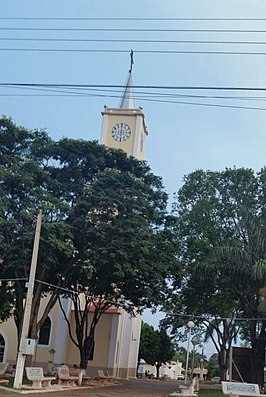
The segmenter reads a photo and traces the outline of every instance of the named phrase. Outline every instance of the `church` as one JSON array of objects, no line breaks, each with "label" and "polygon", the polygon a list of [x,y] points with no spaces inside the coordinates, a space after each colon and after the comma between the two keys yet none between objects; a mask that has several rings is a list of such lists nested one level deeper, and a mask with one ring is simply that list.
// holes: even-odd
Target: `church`
[{"label": "church", "polygon": [[[87,376],[96,376],[99,369],[106,371],[112,376],[120,378],[135,378],[139,347],[141,324],[141,316],[132,318],[121,308],[110,308],[101,318],[97,327],[95,345],[93,356],[88,365]],[[133,54],[131,52],[131,63],[119,108],[109,108],[105,106],[102,112],[102,127],[100,143],[108,147],[120,149],[126,152],[128,156],[133,156],[140,160],[144,159],[145,144],[148,133],[142,108],[135,108],[134,101],[132,76]],[[58,304],[56,304],[51,311],[45,322],[41,328],[38,341],[34,351],[32,362],[32,366],[41,366],[47,369],[47,365],[54,367],[64,364],[73,367],[79,364],[79,352],[70,339],[66,322]],[[11,318],[0,324],[0,362],[7,362],[15,366],[17,351],[17,339],[15,321]],[[70,299],[62,298],[63,304],[71,325],[74,326],[74,312]],[[39,312],[43,310],[45,300]]]}]

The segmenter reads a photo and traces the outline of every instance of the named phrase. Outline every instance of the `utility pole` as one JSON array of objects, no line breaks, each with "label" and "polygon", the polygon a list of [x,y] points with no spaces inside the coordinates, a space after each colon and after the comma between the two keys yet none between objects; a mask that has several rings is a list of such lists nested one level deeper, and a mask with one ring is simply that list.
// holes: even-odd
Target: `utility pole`
[{"label": "utility pole", "polygon": [[27,291],[24,313],[23,321],[20,340],[18,355],[17,354],[16,370],[13,387],[19,389],[21,388],[23,379],[24,365],[25,363],[27,342],[31,341],[27,339],[28,337],[29,327],[33,295],[38,253],[40,236],[42,217],[42,210],[40,209],[38,213],[37,222],[35,233],[31,264],[30,273],[28,283],[26,283]]}]

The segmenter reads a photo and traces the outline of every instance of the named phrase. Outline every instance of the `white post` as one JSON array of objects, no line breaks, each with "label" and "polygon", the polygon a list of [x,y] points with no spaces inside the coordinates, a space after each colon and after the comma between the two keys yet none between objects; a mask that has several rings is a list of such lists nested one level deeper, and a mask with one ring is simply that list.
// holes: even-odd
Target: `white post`
[{"label": "white post", "polygon": [[232,382],[232,378],[233,366],[233,348],[231,344],[229,354],[229,368],[227,376],[227,379],[225,380],[230,380],[228,381]]},{"label": "white post", "polygon": [[203,371],[204,367],[203,369],[204,361],[201,357],[200,362],[200,380],[203,381]]},{"label": "white post", "polygon": [[195,325],[193,321],[189,321],[187,325],[189,329],[188,336],[187,353],[186,360],[185,377],[185,385],[187,382],[187,378],[188,366],[189,356],[190,342],[191,334],[191,330]]},{"label": "white post", "polygon": [[30,271],[29,280],[26,286],[28,288],[27,293],[24,311],[24,315],[21,333],[19,348],[16,365],[16,370],[13,387],[18,389],[21,388],[22,384],[24,368],[25,360],[26,355],[22,353],[25,340],[28,336],[29,326],[31,311],[33,295],[34,286],[36,270],[37,261],[39,244],[41,227],[42,216],[42,212],[43,211],[39,210],[38,215],[34,241]]}]

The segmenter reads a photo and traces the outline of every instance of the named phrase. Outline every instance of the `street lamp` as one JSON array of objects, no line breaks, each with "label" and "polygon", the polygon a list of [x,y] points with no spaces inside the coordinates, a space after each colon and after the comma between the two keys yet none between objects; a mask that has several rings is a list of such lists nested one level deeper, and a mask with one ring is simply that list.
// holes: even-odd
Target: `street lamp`
[{"label": "street lamp", "polygon": [[191,342],[193,345],[193,349],[192,364],[192,376],[193,374],[194,369],[195,353],[195,349],[196,345],[200,343],[200,342],[199,338],[195,336],[195,337],[192,338]]},{"label": "street lamp", "polygon": [[200,379],[202,382],[203,378],[203,371],[204,367],[203,369],[204,361],[202,357],[200,360]]},{"label": "street lamp", "polygon": [[187,324],[188,329],[189,329],[188,333],[188,337],[187,352],[186,360],[185,377],[185,385],[187,382],[187,375],[188,369],[189,353],[190,345],[191,333],[192,327],[193,329],[195,325],[193,321],[189,321]]}]

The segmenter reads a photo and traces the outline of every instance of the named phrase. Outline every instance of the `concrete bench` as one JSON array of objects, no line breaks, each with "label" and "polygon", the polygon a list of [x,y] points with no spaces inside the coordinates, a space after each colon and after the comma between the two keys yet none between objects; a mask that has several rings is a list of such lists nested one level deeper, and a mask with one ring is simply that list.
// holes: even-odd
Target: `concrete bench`
[{"label": "concrete bench", "polygon": [[197,396],[198,388],[198,378],[194,377],[191,383],[192,384],[183,384],[179,385],[179,387],[180,391],[169,394],[172,396],[182,397],[190,397]]},{"label": "concrete bench", "polygon": [[79,376],[70,376],[69,368],[66,366],[61,366],[63,367],[58,367],[57,372],[58,370],[58,384],[64,386],[76,386],[76,381],[79,381]]},{"label": "concrete bench", "polygon": [[98,377],[104,379],[106,379],[110,376],[105,375],[103,370],[97,370],[98,376]]},{"label": "concrete bench", "polygon": [[44,376],[42,367],[26,367],[26,373],[28,380],[32,381],[32,387],[35,388],[40,389],[44,387],[51,387],[51,381],[56,379],[56,377],[48,377]]},{"label": "concrete bench", "polygon": [[222,388],[223,394],[229,395],[232,397],[247,396],[251,397],[252,396],[266,396],[260,393],[259,385],[257,384],[246,383],[228,382],[223,382],[222,380]]},{"label": "concrete bench", "polygon": [[0,376],[5,375],[5,373],[9,365],[9,363],[0,362]]}]

